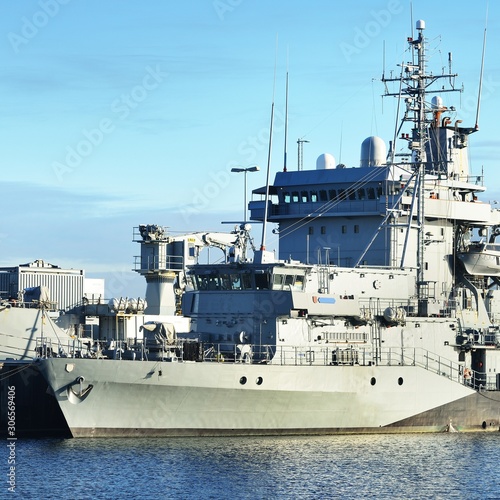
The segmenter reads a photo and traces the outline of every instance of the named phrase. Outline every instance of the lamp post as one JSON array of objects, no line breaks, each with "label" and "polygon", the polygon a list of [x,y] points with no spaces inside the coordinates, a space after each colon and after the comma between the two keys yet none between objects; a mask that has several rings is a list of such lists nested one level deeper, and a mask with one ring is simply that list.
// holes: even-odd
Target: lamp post
[{"label": "lamp post", "polygon": [[255,172],[260,170],[261,169],[257,166],[254,166],[245,168],[241,167],[235,167],[231,169],[231,172],[238,173],[244,172],[244,213],[243,222],[246,222],[247,208],[247,173],[250,172]]}]

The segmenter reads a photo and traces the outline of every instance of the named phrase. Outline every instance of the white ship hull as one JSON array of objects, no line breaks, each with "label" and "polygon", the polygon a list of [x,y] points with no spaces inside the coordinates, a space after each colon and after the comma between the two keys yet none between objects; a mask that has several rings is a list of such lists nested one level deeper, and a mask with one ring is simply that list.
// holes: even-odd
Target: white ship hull
[{"label": "white ship hull", "polygon": [[[476,412],[470,400],[476,398],[476,391],[466,386],[417,366],[287,366],[217,363],[92,360],[51,359],[41,360],[38,365],[55,394],[73,437],[133,436],[144,435],[160,436],[244,434],[284,434],[352,432],[401,432],[444,431],[451,425],[461,430],[486,428],[499,430],[500,398],[487,409]],[[436,411],[454,404],[453,411]],[[241,385],[241,378],[246,377],[246,383]]]}]

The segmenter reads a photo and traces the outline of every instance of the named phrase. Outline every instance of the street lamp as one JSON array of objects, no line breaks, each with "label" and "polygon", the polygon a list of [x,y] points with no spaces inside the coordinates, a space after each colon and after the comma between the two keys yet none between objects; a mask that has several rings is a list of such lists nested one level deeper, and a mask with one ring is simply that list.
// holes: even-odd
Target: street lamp
[{"label": "street lamp", "polygon": [[247,206],[247,173],[250,172],[255,172],[260,170],[261,169],[257,166],[254,166],[245,168],[241,167],[235,167],[231,169],[231,172],[238,173],[244,172],[244,213],[243,222],[246,222]]}]

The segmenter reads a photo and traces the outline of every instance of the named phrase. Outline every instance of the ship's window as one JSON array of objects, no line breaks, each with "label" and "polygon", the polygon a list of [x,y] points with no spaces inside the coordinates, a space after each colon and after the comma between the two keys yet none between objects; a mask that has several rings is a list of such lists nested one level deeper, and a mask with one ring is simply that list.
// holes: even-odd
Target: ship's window
[{"label": "ship's window", "polygon": [[341,201],[345,199],[346,198],[345,194],[345,190],[343,189],[339,189],[338,192],[338,199]]},{"label": "ship's window", "polygon": [[308,234],[310,235],[314,234],[314,227],[310,226],[308,229]]},{"label": "ship's window", "polygon": [[268,275],[267,273],[259,274],[255,273],[255,278],[256,288],[259,290],[265,289],[269,289]]},{"label": "ship's window", "polygon": [[294,284],[294,286],[293,286],[295,290],[302,290],[304,286],[304,277],[302,276],[296,276]]},{"label": "ship's window", "polygon": [[206,276],[196,276],[196,278],[198,285],[198,289],[201,290],[206,290],[208,286],[208,280]]},{"label": "ship's window", "polygon": [[320,201],[328,201],[327,194],[326,190],[321,190],[320,189],[319,194]]},{"label": "ship's window", "polygon": [[318,196],[317,192],[313,191],[311,193],[311,202],[317,202],[318,200]]},{"label": "ship's window", "polygon": [[372,377],[370,381],[370,382],[373,387],[376,383],[376,381],[375,377]]},{"label": "ship's window", "polygon": [[259,376],[258,378],[257,376],[256,383],[257,385],[261,385],[263,382],[263,378]]},{"label": "ship's window", "polygon": [[232,274],[230,275],[231,283],[231,289],[234,290],[241,290],[241,276],[238,274]]},{"label": "ship's window", "polygon": [[301,200],[303,203],[307,203],[309,200],[309,193],[306,191],[302,191],[301,194]]},{"label": "ship's window", "polygon": [[290,289],[293,285],[295,276],[293,275],[286,275],[284,285],[286,286],[283,288],[287,289]]},{"label": "ship's window", "polygon": [[279,274],[273,276],[273,290],[281,290],[282,288],[283,283],[284,279],[284,275],[279,275]]},{"label": "ship's window", "polygon": [[215,275],[212,275],[208,277],[207,289],[212,291],[215,290],[219,290],[220,288],[220,286],[219,277]]},{"label": "ship's window", "polygon": [[359,225],[354,225],[354,233],[359,233]]},{"label": "ship's window", "polygon": [[228,274],[221,274],[220,279],[220,285],[222,290],[229,290],[232,288],[231,284],[231,280]]},{"label": "ship's window", "polygon": [[359,190],[358,188],[358,197],[360,200],[364,200],[366,196],[364,188],[360,188]]},{"label": "ship's window", "polygon": [[283,199],[284,203],[290,203],[291,199],[290,194],[289,192],[283,192]]},{"label": "ship's window", "polygon": [[403,385],[403,379],[404,378],[400,377],[398,379],[398,385],[401,385],[399,386]]},{"label": "ship's window", "polygon": [[321,226],[321,234],[326,234],[326,226]]},{"label": "ship's window", "polygon": [[380,198],[382,196],[383,192],[382,186],[379,186],[377,189],[377,197]]},{"label": "ship's window", "polygon": [[334,190],[329,190],[329,195],[330,201],[333,201],[337,199],[337,194],[336,190],[332,189]]},{"label": "ship's window", "polygon": [[348,191],[349,195],[349,200],[356,200],[356,191],[352,189]]},{"label": "ship's window", "polygon": [[244,376],[242,376],[239,381],[241,385],[242,385],[246,384],[247,380],[248,379]]},{"label": "ship's window", "polygon": [[242,289],[252,289],[252,284],[251,275],[249,274],[242,274],[241,277],[241,281]]},{"label": "ship's window", "polygon": [[299,193],[297,192],[292,192],[291,198],[293,203],[297,203],[299,200]]},{"label": "ship's window", "polygon": [[368,195],[368,199],[375,199],[375,190],[372,186],[372,188],[368,188],[367,191]]},{"label": "ship's window", "polygon": [[347,227],[346,225],[342,225],[342,233],[345,234],[347,233]]},{"label": "ship's window", "polygon": [[424,266],[425,270],[428,270],[428,262],[425,262]]}]

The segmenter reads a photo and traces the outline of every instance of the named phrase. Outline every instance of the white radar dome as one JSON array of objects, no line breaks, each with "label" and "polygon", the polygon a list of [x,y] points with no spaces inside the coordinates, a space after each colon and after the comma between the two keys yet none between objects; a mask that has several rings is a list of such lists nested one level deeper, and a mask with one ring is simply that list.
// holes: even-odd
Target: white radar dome
[{"label": "white radar dome", "polygon": [[419,30],[424,30],[425,28],[425,21],[423,20],[417,20],[416,25],[416,29]]},{"label": "white radar dome", "polygon": [[316,164],[316,168],[317,170],[328,169],[334,169],[335,167],[335,160],[334,156],[328,153],[325,153],[320,155],[317,159]]},{"label": "white radar dome", "polygon": [[434,96],[431,101],[432,108],[435,109],[442,109],[443,107],[443,99],[439,96]]},{"label": "white radar dome", "polygon": [[381,166],[385,164],[387,155],[385,142],[379,137],[375,136],[371,136],[364,140],[361,146],[361,154],[360,163],[361,167],[376,166]]}]

